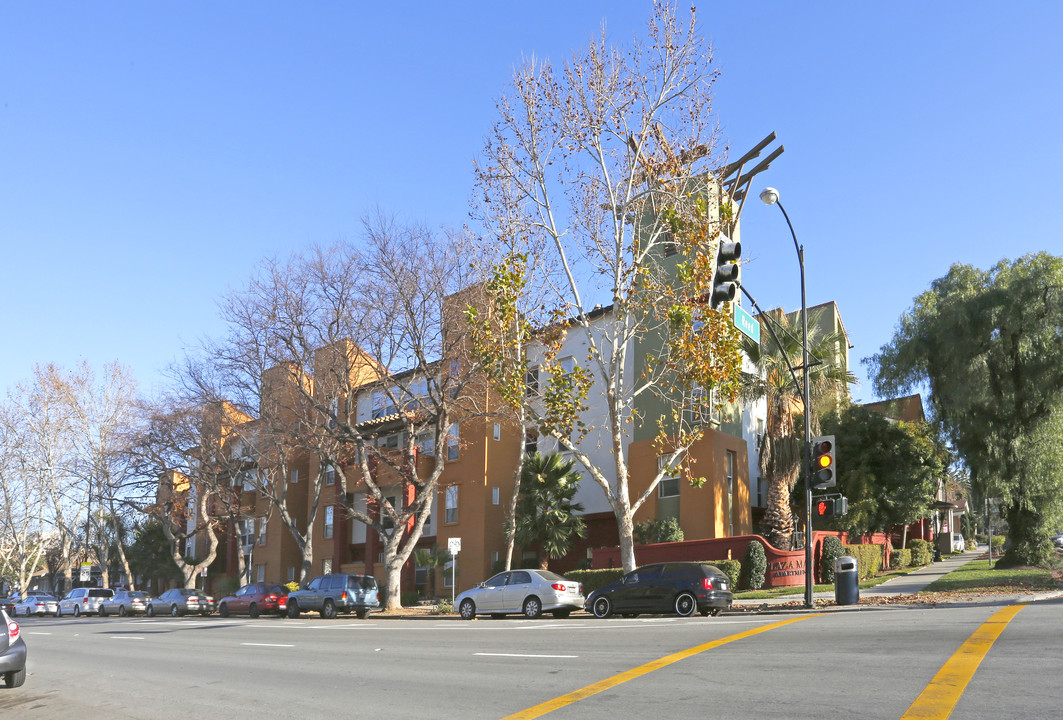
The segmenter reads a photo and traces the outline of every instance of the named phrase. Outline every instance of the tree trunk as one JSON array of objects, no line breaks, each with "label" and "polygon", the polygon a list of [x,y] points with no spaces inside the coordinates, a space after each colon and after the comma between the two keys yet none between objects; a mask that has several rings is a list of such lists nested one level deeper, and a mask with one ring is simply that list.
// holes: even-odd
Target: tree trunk
[{"label": "tree trunk", "polygon": [[763,523],[768,541],[776,549],[787,551],[792,549],[794,526],[794,519],[790,504],[790,495],[796,479],[796,473],[791,473],[779,478],[773,478],[769,483],[767,503]]}]

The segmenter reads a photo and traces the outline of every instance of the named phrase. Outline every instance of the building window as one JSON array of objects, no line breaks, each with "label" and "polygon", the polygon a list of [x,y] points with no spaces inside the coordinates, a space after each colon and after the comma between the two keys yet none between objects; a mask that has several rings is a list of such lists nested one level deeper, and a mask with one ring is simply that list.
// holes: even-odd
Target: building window
[{"label": "building window", "polygon": [[419,452],[429,456],[434,456],[435,452],[434,437],[431,433],[426,432],[418,436],[418,446]]},{"label": "building window", "polygon": [[532,397],[538,394],[539,390],[539,367],[531,367],[526,372],[526,397]]},{"label": "building window", "polygon": [[328,539],[333,537],[334,523],[334,506],[326,506],[325,511],[324,538]]},{"label": "building window", "polygon": [[451,425],[448,431],[447,444],[447,461],[456,461],[459,457],[459,427],[456,423]]},{"label": "building window", "polygon": [[[385,502],[392,507],[397,514],[402,513],[402,505],[398,496],[385,496]],[[383,527],[387,530],[392,529],[395,525],[394,520],[386,512],[382,506],[381,509],[381,520]]]},{"label": "building window", "polygon": [[299,479],[299,472],[298,468],[293,468],[290,473],[290,483],[294,484],[298,483]]},{"label": "building window", "polygon": [[690,391],[688,410],[688,419],[691,424],[714,424],[720,421],[719,415],[714,405],[713,393],[699,386],[694,386]]},{"label": "building window", "polygon": [[335,482],[335,476],[336,474],[334,466],[328,465],[325,470],[325,485],[333,485]]},{"label": "building window", "polygon": [[414,572],[414,585],[425,585],[427,582],[427,577],[428,573],[426,567],[416,566]]},{"label": "building window", "polygon": [[665,472],[658,486],[658,494],[659,498],[679,497],[680,492],[680,480],[678,467],[667,468],[669,455],[660,455],[658,458],[658,470]]},{"label": "building window", "polygon": [[726,454],[727,503],[728,521],[728,536],[734,536],[733,515],[734,476],[736,459],[736,452],[728,450]]},{"label": "building window", "polygon": [[322,574],[328,574],[332,573],[332,569],[333,565],[331,558],[326,558],[322,560]]},{"label": "building window", "polygon": [[576,366],[574,358],[570,356],[559,359],[559,365],[561,369],[564,373],[569,374],[573,372]]},{"label": "building window", "polygon": [[287,582],[295,582],[295,574],[296,568],[293,566],[289,566],[287,569]]},{"label": "building window", "polygon": [[454,585],[453,578],[454,573],[453,570],[453,560],[445,562],[443,572],[443,586],[448,589]]},{"label": "building window", "polygon": [[258,545],[263,546],[266,544],[267,518],[263,517],[259,519],[259,528]]},{"label": "building window", "polygon": [[495,441],[499,441],[501,437],[501,427],[500,423],[494,423],[493,428],[493,438]]},{"label": "building window", "polygon": [[241,547],[245,554],[249,551],[254,542],[254,525],[255,521],[252,517],[251,519],[243,519],[239,521]]},{"label": "building window", "polygon": [[538,444],[539,434],[537,430],[533,428],[526,430],[525,436],[524,453],[527,455],[532,455],[538,452]]},{"label": "building window", "polygon": [[492,505],[499,505],[500,501],[500,487],[492,487]]},{"label": "building window", "polygon": [[260,583],[265,582],[266,568],[265,564],[260,564],[256,566],[256,582]]},{"label": "building window", "polygon": [[445,524],[453,524],[457,522],[458,516],[458,487],[454,485],[445,487],[445,509],[444,520]]},{"label": "building window", "polygon": [[372,413],[372,418],[376,419],[392,415],[396,413],[396,407],[394,402],[388,394],[384,392],[375,392]]},{"label": "building window", "polygon": [[186,557],[195,558],[195,535],[186,538],[185,551]]}]

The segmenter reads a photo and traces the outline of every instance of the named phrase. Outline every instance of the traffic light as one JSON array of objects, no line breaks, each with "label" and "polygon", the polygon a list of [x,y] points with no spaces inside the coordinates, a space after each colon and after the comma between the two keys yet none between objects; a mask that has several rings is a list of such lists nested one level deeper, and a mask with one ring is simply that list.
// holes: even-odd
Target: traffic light
[{"label": "traffic light", "polygon": [[741,246],[739,241],[731,241],[721,233],[710,299],[710,306],[714,309],[718,309],[723,304],[734,300],[740,280],[740,266],[738,262],[741,256]]},{"label": "traffic light", "polygon": [[810,470],[811,488],[819,490],[836,486],[835,445],[834,435],[818,437],[812,440],[811,449],[811,466]]}]

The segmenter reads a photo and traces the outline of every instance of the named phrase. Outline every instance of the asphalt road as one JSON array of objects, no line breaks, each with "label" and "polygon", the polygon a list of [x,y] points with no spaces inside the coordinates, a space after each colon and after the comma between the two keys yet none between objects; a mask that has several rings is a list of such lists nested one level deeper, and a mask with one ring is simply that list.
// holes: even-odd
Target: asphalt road
[{"label": "asphalt road", "polygon": [[[716,618],[648,617],[600,620],[579,613],[566,620],[479,620],[301,619],[141,618],[19,619],[30,652],[29,677],[22,689],[0,689],[0,716],[7,718],[215,718],[308,717],[396,719],[539,717],[580,720],[671,717],[754,718],[903,718],[917,699],[942,686],[953,695],[955,718],[1063,718],[1063,697],[1058,680],[1063,662],[1063,599],[1023,606],[1009,621],[994,620],[1002,605],[977,605],[781,615],[726,614]],[[969,669],[969,683],[934,677],[958,662]],[[990,642],[971,643],[986,631],[997,634]]]}]

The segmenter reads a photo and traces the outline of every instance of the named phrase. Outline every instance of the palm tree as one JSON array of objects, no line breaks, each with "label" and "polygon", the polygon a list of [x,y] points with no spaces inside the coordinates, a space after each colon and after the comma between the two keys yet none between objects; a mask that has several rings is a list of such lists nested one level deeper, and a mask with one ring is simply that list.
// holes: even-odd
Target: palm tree
[{"label": "palm tree", "polygon": [[415,566],[425,568],[429,574],[430,586],[431,590],[427,593],[431,599],[435,597],[436,583],[436,568],[445,567],[446,563],[450,562],[452,558],[451,554],[446,548],[442,549],[435,546],[431,548],[423,548],[415,549],[413,554]]},{"label": "palm tree", "polygon": [[515,537],[518,544],[524,547],[537,546],[541,551],[540,568],[546,570],[550,559],[557,559],[568,553],[576,537],[582,538],[586,536],[585,522],[577,513],[582,512],[584,506],[572,501],[582,476],[575,469],[575,461],[565,460],[558,452],[545,455],[536,453],[527,457],[522,468],[521,485],[515,513]]},{"label": "palm tree", "polygon": [[[787,366],[798,367],[802,364],[802,332],[799,313],[787,315],[777,310],[769,312],[762,322],[772,322],[782,347],[778,346],[770,333],[763,333],[760,347],[755,350],[752,358],[758,369],[757,377],[748,377],[743,395],[748,399],[765,399],[767,404],[766,428],[759,445],[759,471],[768,484],[768,495],[763,524],[763,533],[774,548],[791,550],[795,525],[791,502],[791,494],[798,479],[803,458],[803,428],[798,425],[803,409],[803,387],[795,382]],[[819,433],[819,416],[826,407],[835,406],[848,398],[847,385],[856,381],[854,374],[834,362],[845,339],[842,331],[824,332],[820,325],[823,309],[808,315],[810,365],[809,372],[810,399],[812,406],[810,421],[813,436]]]}]

